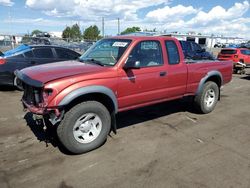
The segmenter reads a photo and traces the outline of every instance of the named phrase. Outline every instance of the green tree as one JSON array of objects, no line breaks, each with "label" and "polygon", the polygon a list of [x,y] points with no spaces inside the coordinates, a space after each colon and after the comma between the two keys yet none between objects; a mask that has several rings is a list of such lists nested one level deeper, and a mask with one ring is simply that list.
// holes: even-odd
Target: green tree
[{"label": "green tree", "polygon": [[71,28],[71,38],[76,39],[80,39],[81,38],[81,34],[80,27],[79,28],[78,24],[74,24]]},{"label": "green tree", "polygon": [[35,30],[33,30],[31,34],[31,36],[32,36],[39,34],[44,32],[37,29]]},{"label": "green tree", "polygon": [[71,38],[71,29],[68,25],[63,31],[62,33],[62,37],[65,38]]},{"label": "green tree", "polygon": [[81,34],[80,27],[79,28],[78,24],[74,24],[74,25],[70,27],[68,26],[63,30],[62,37],[64,38],[75,39],[79,39],[81,38]]},{"label": "green tree", "polygon": [[140,27],[137,27],[133,26],[135,27],[130,27],[126,28],[123,32],[121,32],[122,35],[130,33],[138,32],[141,31]]},{"label": "green tree", "polygon": [[146,29],[143,31],[148,32],[156,32],[157,31],[155,27],[154,29]]},{"label": "green tree", "polygon": [[94,26],[91,26],[85,29],[84,33],[83,34],[84,39],[95,40],[99,39],[101,38],[100,33],[100,31],[96,25],[92,25]]}]

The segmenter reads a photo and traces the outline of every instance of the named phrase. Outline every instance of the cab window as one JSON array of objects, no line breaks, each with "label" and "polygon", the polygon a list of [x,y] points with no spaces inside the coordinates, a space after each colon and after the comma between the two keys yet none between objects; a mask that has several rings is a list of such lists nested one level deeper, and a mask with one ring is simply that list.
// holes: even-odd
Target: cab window
[{"label": "cab window", "polygon": [[162,51],[161,46],[159,41],[144,41],[140,42],[134,47],[129,56],[128,61],[139,61],[140,63],[140,67],[145,67],[158,66],[163,65]]}]

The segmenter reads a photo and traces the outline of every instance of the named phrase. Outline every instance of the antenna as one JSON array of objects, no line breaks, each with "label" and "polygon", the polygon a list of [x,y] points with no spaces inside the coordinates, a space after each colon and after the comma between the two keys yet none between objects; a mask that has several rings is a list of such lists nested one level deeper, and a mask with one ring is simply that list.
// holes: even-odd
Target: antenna
[{"label": "antenna", "polygon": [[118,35],[120,35],[120,18],[118,18]]},{"label": "antenna", "polygon": [[104,39],[104,33],[105,35],[104,30],[104,17],[102,17],[102,35]]}]

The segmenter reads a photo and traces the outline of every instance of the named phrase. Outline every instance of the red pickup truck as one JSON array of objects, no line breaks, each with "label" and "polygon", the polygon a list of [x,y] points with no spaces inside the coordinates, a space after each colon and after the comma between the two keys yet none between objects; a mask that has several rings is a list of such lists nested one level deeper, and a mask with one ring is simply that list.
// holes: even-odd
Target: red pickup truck
[{"label": "red pickup truck", "polygon": [[221,86],[231,81],[232,77],[232,62],[228,61],[194,60],[184,60],[184,56],[180,44],[176,39],[162,36],[148,37],[119,36],[100,40],[81,56],[78,61],[70,61],[60,62],[28,68],[16,72],[20,85],[24,91],[22,100],[24,107],[34,114],[37,119],[41,118],[49,120],[50,124],[57,126],[57,135],[64,146],[70,151],[74,153],[83,153],[95,149],[104,143],[110,131],[116,132],[116,113],[161,102],[181,98],[185,96],[192,96],[195,104],[198,110],[203,113],[208,113],[212,111],[220,97],[220,90]]}]

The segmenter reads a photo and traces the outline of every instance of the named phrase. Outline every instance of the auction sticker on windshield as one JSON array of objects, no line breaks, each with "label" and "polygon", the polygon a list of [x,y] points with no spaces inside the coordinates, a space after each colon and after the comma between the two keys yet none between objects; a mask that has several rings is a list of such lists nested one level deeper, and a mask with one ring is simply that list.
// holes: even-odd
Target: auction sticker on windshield
[{"label": "auction sticker on windshield", "polygon": [[126,47],[128,43],[126,42],[114,42],[112,46],[115,47]]}]

